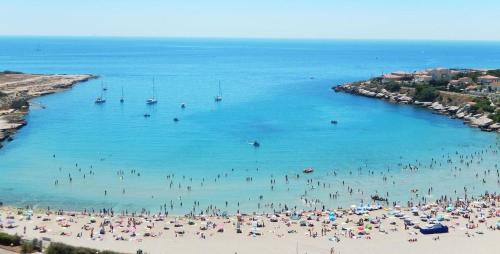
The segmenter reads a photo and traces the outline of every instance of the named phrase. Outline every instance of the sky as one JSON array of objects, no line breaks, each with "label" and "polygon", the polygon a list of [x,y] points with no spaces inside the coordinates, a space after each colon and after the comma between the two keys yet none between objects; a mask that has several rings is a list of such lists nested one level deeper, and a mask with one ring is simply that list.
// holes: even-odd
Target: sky
[{"label": "sky", "polygon": [[0,0],[0,35],[98,36],[189,37],[269,38],[365,39],[484,40],[500,40],[500,0],[78,0]]}]

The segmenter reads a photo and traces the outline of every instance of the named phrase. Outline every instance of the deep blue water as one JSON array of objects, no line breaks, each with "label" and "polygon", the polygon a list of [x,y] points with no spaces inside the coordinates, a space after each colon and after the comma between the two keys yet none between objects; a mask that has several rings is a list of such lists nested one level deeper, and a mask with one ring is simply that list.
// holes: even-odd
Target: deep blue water
[{"label": "deep blue water", "polygon": [[[407,201],[413,188],[426,189],[434,186],[436,196],[462,190],[466,185],[476,193],[500,189],[495,179],[482,185],[474,175],[486,169],[494,169],[499,160],[497,154],[485,151],[483,163],[460,171],[456,177],[451,172],[455,165],[443,165],[413,173],[402,170],[398,163],[425,162],[448,155],[472,153],[498,147],[498,135],[466,127],[460,122],[418,108],[333,92],[330,87],[344,82],[365,79],[386,72],[402,70],[410,71],[434,67],[500,68],[500,42],[362,41],[254,40],[220,39],[173,39],[2,37],[0,41],[0,68],[31,73],[88,73],[100,75],[99,79],[81,84],[68,91],[35,99],[47,109],[33,109],[27,117],[29,124],[15,136],[15,140],[0,150],[0,200],[8,204],[45,206],[79,209],[84,207],[145,208],[158,209],[161,204],[174,202],[174,212],[186,212],[199,200],[202,208],[212,203],[222,207],[229,201],[227,210],[234,211],[239,208],[246,210],[257,210],[257,203],[281,202],[301,206],[300,196],[307,191],[307,198],[319,198],[329,206],[344,206],[369,197],[368,193],[389,192],[392,200]],[[101,81],[109,89],[104,93],[108,103],[97,105],[93,101],[101,92]],[[147,106],[144,101],[151,96],[153,77],[158,105]],[[213,96],[217,94],[219,79],[222,85],[223,102],[214,104]],[[314,167],[314,175],[292,178],[306,167]],[[306,182],[307,177],[328,185],[313,189]],[[360,188],[364,193],[347,194],[346,186]],[[328,200],[328,194],[337,191],[341,194],[338,200]],[[257,139],[261,145],[257,150],[247,143]],[[383,183],[381,171],[390,176],[391,181]],[[122,86],[125,94],[125,104],[119,102]],[[122,180],[116,172],[120,170],[126,171]],[[270,179],[276,179],[276,186],[271,190]],[[336,126],[329,124],[332,118],[340,123]],[[285,174],[291,178],[290,183],[285,184]],[[180,103],[186,103],[186,109],[180,109]],[[181,120],[176,124],[172,120],[175,116]],[[152,114],[150,118],[143,118],[144,113]],[[130,174],[135,169],[141,176]],[[176,174],[172,179],[167,179],[168,174]],[[368,174],[368,170],[374,170],[376,174]]]}]

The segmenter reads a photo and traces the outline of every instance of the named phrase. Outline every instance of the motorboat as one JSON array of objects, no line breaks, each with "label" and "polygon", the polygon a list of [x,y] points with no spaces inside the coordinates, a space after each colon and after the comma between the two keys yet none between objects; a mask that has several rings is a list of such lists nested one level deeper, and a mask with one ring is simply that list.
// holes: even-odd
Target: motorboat
[{"label": "motorboat", "polygon": [[314,171],[313,168],[310,167],[305,169],[304,168],[303,173],[304,173],[308,174],[313,172]]}]

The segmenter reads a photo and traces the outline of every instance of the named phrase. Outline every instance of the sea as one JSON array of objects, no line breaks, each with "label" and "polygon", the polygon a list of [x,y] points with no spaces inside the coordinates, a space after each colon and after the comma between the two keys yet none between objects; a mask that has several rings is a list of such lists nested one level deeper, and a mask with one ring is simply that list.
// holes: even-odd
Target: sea
[{"label": "sea", "polygon": [[[449,197],[480,195],[486,191],[499,191],[499,135],[468,127],[460,121],[409,105],[398,105],[375,99],[334,92],[331,87],[348,82],[362,80],[393,71],[412,71],[437,67],[478,68],[500,68],[500,42],[444,41],[322,40],[179,38],[47,37],[0,37],[0,69],[42,74],[95,74],[100,78],[79,84],[66,91],[34,99],[32,108],[26,119],[28,123],[0,151],[0,202],[11,206],[75,210],[111,208],[117,211],[167,211],[174,214],[197,213],[209,207],[229,212],[263,212],[285,208],[310,209],[347,207],[353,204],[370,203],[372,195],[380,195],[405,206],[407,201],[435,200],[445,195]],[[107,103],[95,104],[95,98],[102,95]],[[154,96],[157,104],[147,105],[146,100]],[[312,174],[303,174],[305,167],[315,169]],[[213,100],[218,94],[223,98],[219,103]],[[252,146],[256,140],[260,147]]]}]

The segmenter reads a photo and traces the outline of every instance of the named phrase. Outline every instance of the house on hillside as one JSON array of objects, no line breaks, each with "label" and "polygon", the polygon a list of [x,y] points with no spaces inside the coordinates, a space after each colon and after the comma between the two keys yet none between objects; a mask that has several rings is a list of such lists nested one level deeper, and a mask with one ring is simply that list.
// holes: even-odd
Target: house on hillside
[{"label": "house on hillside", "polygon": [[455,74],[456,76],[456,74],[452,72],[452,70],[445,68],[435,68],[437,69],[433,69],[429,70],[430,75],[432,76],[432,80],[437,81],[448,81],[452,79]]},{"label": "house on hillside", "polygon": [[479,84],[489,91],[492,92],[500,92],[500,78],[495,76],[489,75],[485,75],[477,78]]}]

